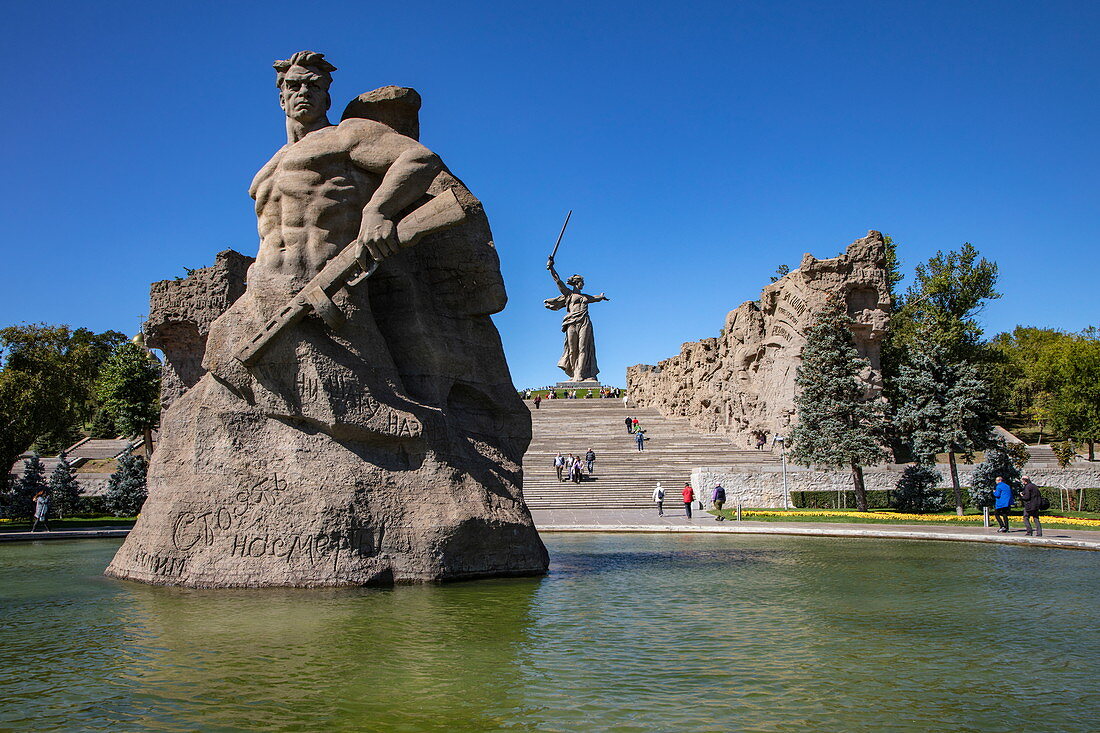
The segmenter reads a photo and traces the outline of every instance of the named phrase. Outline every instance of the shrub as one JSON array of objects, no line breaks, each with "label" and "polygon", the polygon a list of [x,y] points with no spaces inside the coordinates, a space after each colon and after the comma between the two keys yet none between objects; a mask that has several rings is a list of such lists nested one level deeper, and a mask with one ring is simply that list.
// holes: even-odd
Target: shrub
[{"label": "shrub", "polygon": [[71,516],[77,510],[79,498],[83,491],[68,462],[62,455],[61,460],[50,476],[49,485],[52,505],[55,509],[58,517],[62,518],[67,515]]},{"label": "shrub", "polygon": [[992,508],[994,504],[993,494],[996,484],[996,477],[1001,476],[1012,489],[1014,497],[1021,488],[1021,473],[1014,463],[1011,456],[1001,449],[994,449],[986,452],[984,461],[973,471],[970,489],[970,499],[974,506]]},{"label": "shrub", "polygon": [[44,478],[44,466],[37,454],[33,454],[24,461],[24,471],[21,477],[14,482],[5,502],[5,515],[12,519],[28,519],[33,516],[35,508],[34,496],[41,491],[46,491],[48,487]]},{"label": "shrub", "polygon": [[104,497],[107,510],[114,516],[133,516],[139,513],[147,496],[146,483],[147,463],[142,456],[126,455],[118,459],[118,468],[109,478],[107,491]]},{"label": "shrub", "polygon": [[1067,468],[1073,460],[1077,457],[1079,445],[1076,441],[1067,440],[1062,442],[1051,444],[1051,448],[1061,468]]},{"label": "shrub", "polygon": [[943,480],[942,475],[933,468],[923,465],[912,465],[905,469],[896,486],[892,499],[892,507],[899,511],[918,513],[931,513],[943,510],[946,504],[943,491],[935,487]]}]

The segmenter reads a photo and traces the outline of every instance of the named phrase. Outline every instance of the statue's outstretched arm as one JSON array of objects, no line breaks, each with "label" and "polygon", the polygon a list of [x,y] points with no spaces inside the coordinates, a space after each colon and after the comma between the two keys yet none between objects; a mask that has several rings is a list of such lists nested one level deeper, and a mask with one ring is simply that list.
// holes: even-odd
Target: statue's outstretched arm
[{"label": "statue's outstretched arm", "polygon": [[570,291],[560,278],[554,267],[554,261],[552,257],[548,259],[547,268],[549,270],[552,277],[562,295],[569,295]]}]

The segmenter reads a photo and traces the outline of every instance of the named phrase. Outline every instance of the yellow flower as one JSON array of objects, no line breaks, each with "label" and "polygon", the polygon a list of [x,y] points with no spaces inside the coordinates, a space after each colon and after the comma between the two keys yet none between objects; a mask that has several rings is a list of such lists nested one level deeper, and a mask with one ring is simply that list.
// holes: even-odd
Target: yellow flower
[{"label": "yellow flower", "polygon": [[[847,517],[855,519],[873,518],[878,519],[929,522],[979,523],[983,521],[982,515],[926,515],[906,513],[882,512],[872,511],[864,512],[823,509],[785,511],[781,510],[750,509],[742,511],[742,516],[809,517]],[[1051,523],[1100,528],[1100,519],[1065,517],[1054,515],[1043,515],[1042,519]]]}]

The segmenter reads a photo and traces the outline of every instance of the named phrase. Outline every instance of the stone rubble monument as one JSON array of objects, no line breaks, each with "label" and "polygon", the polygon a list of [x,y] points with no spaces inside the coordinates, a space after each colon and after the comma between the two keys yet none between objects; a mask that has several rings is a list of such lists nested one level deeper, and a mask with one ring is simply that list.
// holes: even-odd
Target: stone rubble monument
[{"label": "stone rubble monument", "polygon": [[831,297],[842,301],[852,319],[853,339],[858,352],[868,360],[869,367],[862,376],[869,398],[881,393],[881,344],[888,327],[892,302],[887,279],[886,245],[882,233],[874,231],[850,244],[842,255],[825,260],[805,254],[799,267],[762,290],[760,300],[746,302],[727,314],[721,337],[682,344],[681,353],[655,365],[638,365],[627,368],[628,397],[642,407],[654,407],[667,416],[687,417],[692,425],[704,431],[724,434],[743,448],[754,448],[758,435],[769,441],[777,435],[786,436],[794,418],[795,379],[807,330],[815,312],[822,309]]},{"label": "stone rubble monument", "polygon": [[339,125],[327,121],[332,66],[318,53],[304,51],[274,65],[289,141],[260,169],[251,186],[261,243],[242,292],[240,274],[248,258],[219,255],[219,264],[181,282],[153,285],[154,343],[165,350],[168,402],[148,477],[149,496],[138,522],[106,571],[111,577],[194,587],[320,586],[402,583],[545,573],[549,560],[522,497],[522,459],[531,437],[530,414],[517,396],[491,315],[505,307],[506,295],[487,218],[480,203],[418,139],[420,97],[414,90],[390,86],[362,95],[349,104]]},{"label": "stone rubble monument", "polygon": [[569,219],[567,215],[565,224],[546,266],[561,295],[544,301],[545,308],[552,310],[565,310],[561,328],[564,335],[563,354],[557,365],[568,375],[568,381],[556,383],[558,387],[575,388],[596,388],[600,386],[597,377],[599,370],[597,363],[593,328],[588,311],[589,303],[611,300],[602,293],[594,296],[583,293],[585,279],[579,274],[572,275],[563,283],[555,268],[555,257]]}]

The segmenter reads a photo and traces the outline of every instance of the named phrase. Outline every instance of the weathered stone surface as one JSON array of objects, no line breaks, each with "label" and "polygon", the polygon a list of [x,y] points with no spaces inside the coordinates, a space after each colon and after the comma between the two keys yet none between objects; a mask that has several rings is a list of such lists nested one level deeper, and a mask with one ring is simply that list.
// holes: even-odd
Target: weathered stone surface
[{"label": "weathered stone surface", "polygon": [[231,250],[225,250],[217,254],[214,266],[189,271],[187,278],[154,282],[150,288],[150,312],[144,328],[146,346],[162,350],[165,356],[162,367],[161,406],[165,410],[182,394],[196,384],[205,372],[202,366],[210,326],[220,316],[244,293],[247,269],[255,259]]},{"label": "weathered stone surface", "polygon": [[[326,116],[331,66],[318,54],[302,52],[277,66],[281,105],[287,116],[288,143],[262,168],[252,185],[262,240],[244,292],[209,328],[201,378],[163,413],[160,442],[149,469],[149,497],[137,524],[108,569],[109,575],[155,583],[195,586],[310,586],[432,581],[545,572],[549,560],[522,497],[521,459],[531,438],[530,415],[516,394],[491,316],[507,302],[489,226],[480,203],[426,147],[378,121],[352,117],[332,126]],[[418,227],[424,212],[447,200],[454,202],[462,221],[446,230]],[[330,263],[341,263],[339,278],[329,281]],[[359,275],[342,268],[344,262],[364,269]]]},{"label": "weathered stone surface", "polygon": [[362,94],[348,104],[342,116],[343,121],[352,118],[360,118],[378,121],[390,127],[399,133],[415,140],[419,140],[420,133],[419,120],[419,111],[422,103],[421,96],[414,89],[390,85]]},{"label": "weathered stone surface", "polygon": [[660,362],[658,366],[638,365],[627,369],[628,396],[641,407],[655,407],[667,416],[683,416],[700,429],[729,435],[738,446],[754,447],[756,435],[786,435],[794,418],[795,377],[813,312],[822,308],[830,297],[840,297],[855,321],[853,334],[857,350],[869,360],[870,367],[864,375],[870,397],[881,389],[880,353],[882,337],[888,326],[891,301],[886,279],[886,251],[882,234],[872,230],[867,236],[852,243],[842,255],[821,261],[806,253],[799,268],[763,289],[760,301],[747,301],[727,315],[722,336],[684,344],[679,355]]}]

